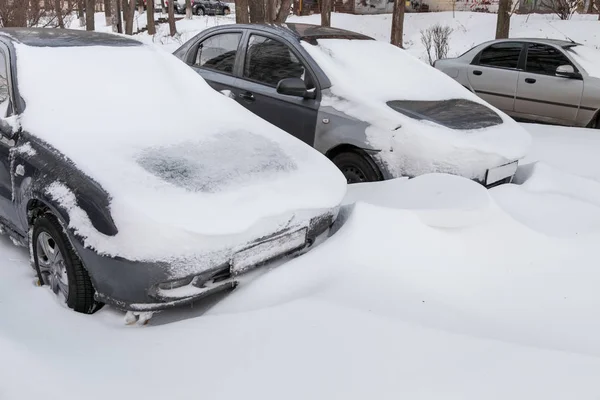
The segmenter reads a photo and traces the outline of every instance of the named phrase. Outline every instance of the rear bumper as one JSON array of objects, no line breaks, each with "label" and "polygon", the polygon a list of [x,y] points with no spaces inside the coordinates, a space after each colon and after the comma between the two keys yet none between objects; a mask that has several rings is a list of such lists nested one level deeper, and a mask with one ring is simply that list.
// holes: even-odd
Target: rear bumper
[{"label": "rear bumper", "polygon": [[[127,311],[157,311],[193,303],[211,295],[237,287],[236,277],[254,268],[276,259],[297,253],[311,246],[317,237],[327,231],[334,221],[337,212],[331,212],[312,218],[307,226],[282,231],[254,241],[232,253],[227,261],[210,267],[192,275],[173,278],[170,264],[162,262],[140,262],[119,258],[102,256],[90,249],[84,247],[79,240],[71,238],[72,243],[83,262],[95,287],[97,300]],[[303,231],[302,241],[299,237],[298,231]]]}]

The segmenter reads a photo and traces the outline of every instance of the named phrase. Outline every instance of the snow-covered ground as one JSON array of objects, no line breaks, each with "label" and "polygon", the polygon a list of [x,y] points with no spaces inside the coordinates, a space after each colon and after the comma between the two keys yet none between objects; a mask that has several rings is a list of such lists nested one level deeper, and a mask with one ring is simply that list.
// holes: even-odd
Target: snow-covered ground
[{"label": "snow-covered ground", "polygon": [[35,287],[26,252],[0,237],[0,399],[81,399],[134,398],[146,399],[231,398],[296,399],[597,399],[600,395],[600,320],[597,316],[600,305],[598,260],[600,256],[600,176],[598,131],[526,125],[534,137],[533,151],[519,171],[519,184],[502,186],[488,191],[472,181],[448,175],[427,175],[414,179],[353,186],[346,199],[345,222],[331,238],[301,257],[257,273],[217,304],[212,300],[189,308],[160,313],[145,327],[123,325],[123,313],[108,307],[89,317],[60,307],[48,289]]},{"label": "snow-covered ground", "polygon": [[[496,14],[467,12],[442,12],[434,13],[406,13],[404,25],[404,47],[411,54],[423,60],[428,60],[421,39],[421,31],[437,23],[448,26],[453,29],[449,42],[450,46],[448,57],[458,56],[483,41],[495,39]],[[600,23],[597,15],[574,15],[571,20],[564,21],[552,14],[515,15],[511,17],[510,37],[539,37],[564,39],[568,37],[578,42],[600,50]],[[171,52],[203,30],[214,26],[235,23],[235,14],[225,16],[194,16],[192,20],[182,19],[176,22],[178,34],[175,38],[170,38],[168,24],[159,24],[157,34],[151,37],[146,32],[136,35],[138,39],[163,46],[167,50]],[[391,14],[369,15],[355,15],[339,13],[332,13],[332,26],[354,31],[368,35],[378,40],[390,41]],[[288,22],[320,24],[320,14],[308,16],[289,16]],[[111,27],[105,27],[104,13],[96,13],[96,31],[111,31]],[[136,15],[134,26],[136,30],[146,26],[146,14]],[[70,28],[78,29],[78,22],[76,19],[71,23]],[[166,15],[157,13],[157,17]]]}]

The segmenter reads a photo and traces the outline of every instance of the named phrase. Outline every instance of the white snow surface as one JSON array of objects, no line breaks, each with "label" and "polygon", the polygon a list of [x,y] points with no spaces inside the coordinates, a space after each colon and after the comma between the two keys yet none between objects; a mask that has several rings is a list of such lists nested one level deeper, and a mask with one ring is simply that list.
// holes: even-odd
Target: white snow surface
[{"label": "white snow surface", "polygon": [[[325,97],[321,103],[370,124],[365,134],[372,147],[382,151],[378,155],[396,176],[415,176],[432,172],[452,173],[473,179],[483,179],[487,169],[520,159],[526,155],[531,139],[528,133],[504,113],[488,104],[446,75],[414,58],[405,51],[387,43],[367,40],[319,39],[316,46],[302,41],[303,46],[330,79],[332,96]],[[394,100],[435,101],[452,99],[465,99],[482,104],[494,110],[502,118],[503,123],[487,128],[468,130],[455,130],[427,121],[419,121],[404,115],[390,108],[386,103]]]},{"label": "white snow surface", "polygon": [[[208,301],[189,308],[158,313],[146,327],[123,325],[124,314],[107,306],[92,316],[80,315],[58,305],[49,289],[32,286],[33,273],[25,250],[0,237],[0,396],[3,400],[80,399],[83,392],[91,400],[111,398],[184,399],[199,395],[211,399],[259,398],[268,399],[439,399],[594,400],[600,395],[600,321],[595,317],[600,307],[599,279],[600,193],[589,169],[600,177],[600,166],[594,164],[600,145],[590,129],[556,128],[540,144],[541,131],[537,125],[524,125],[533,132],[535,156],[518,172],[523,184],[503,186],[489,190],[459,177],[439,174],[350,187],[344,202],[346,221],[333,236],[307,254],[277,266],[273,265],[250,278],[220,302]],[[581,159],[568,172],[558,167],[564,158]],[[573,136],[577,138],[563,154],[554,151]],[[47,389],[66,378],[70,381],[58,392]]]},{"label": "white snow surface", "polygon": [[589,47],[583,46],[575,46],[568,48],[568,51],[575,60],[590,76],[596,78],[600,78],[600,51]]},{"label": "white snow surface", "polygon": [[[54,197],[62,199],[71,216],[71,227],[84,236],[86,245],[104,254],[149,260],[194,256],[203,252],[222,249],[270,233],[286,224],[298,224],[339,204],[345,192],[345,181],[342,175],[325,157],[293,137],[253,115],[235,102],[215,92],[186,65],[162,50],[149,46],[114,48],[96,47],[42,48],[17,45],[20,91],[28,106],[21,118],[23,128],[51,144],[76,164],[83,172],[92,177],[111,195],[110,209],[119,233],[111,238],[96,232],[76,202],[70,188],[58,181],[50,190]],[[82,91],[80,84],[88,74],[95,75]],[[118,94],[127,88],[135,88],[130,95]],[[169,75],[165,80],[155,78]],[[47,79],[48,73],[56,78]]]}]

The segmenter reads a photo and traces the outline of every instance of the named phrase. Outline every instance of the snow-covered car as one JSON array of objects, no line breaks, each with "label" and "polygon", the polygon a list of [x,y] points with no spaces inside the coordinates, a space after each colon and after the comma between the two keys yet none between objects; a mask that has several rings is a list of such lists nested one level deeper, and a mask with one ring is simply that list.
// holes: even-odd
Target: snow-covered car
[{"label": "snow-covered car", "polygon": [[490,186],[510,181],[517,168],[518,160],[526,154],[531,139],[528,133],[507,115],[487,103],[444,74],[416,59],[403,50],[360,34],[338,29],[304,24],[254,25],[224,25],[205,30],[173,53],[193,68],[215,89],[226,93],[254,113],[314,147],[332,160],[344,173],[349,183],[376,180],[438,172],[460,175]]},{"label": "snow-covered car", "polygon": [[[157,310],[192,302],[206,295],[235,287],[237,276],[266,261],[307,249],[333,222],[347,186],[343,176],[331,162],[313,149],[212,90],[199,76],[169,53],[122,36],[78,31],[39,29],[0,29],[0,95],[0,227],[17,243],[29,246],[32,263],[42,284],[50,286],[73,310],[91,314],[102,302],[133,312]],[[176,118],[164,117],[154,111],[174,106],[182,113]],[[197,104],[203,104],[203,118],[197,119]],[[157,75],[169,77],[156,82]]]},{"label": "snow-covered car", "polygon": [[482,98],[518,120],[582,127],[600,128],[600,54],[597,50],[571,41],[539,38],[512,38],[486,42],[476,46],[459,57],[439,60],[433,65]]}]

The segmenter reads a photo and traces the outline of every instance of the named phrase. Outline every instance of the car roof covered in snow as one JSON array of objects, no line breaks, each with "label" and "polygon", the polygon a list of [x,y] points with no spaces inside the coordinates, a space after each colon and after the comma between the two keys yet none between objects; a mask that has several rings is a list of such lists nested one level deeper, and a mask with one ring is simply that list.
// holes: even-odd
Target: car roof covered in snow
[{"label": "car roof covered in snow", "polygon": [[69,47],[92,46],[127,47],[132,46],[143,46],[141,42],[115,34],[64,29],[24,28],[2,28],[0,31],[0,36],[8,36],[10,39],[29,46],[42,47]]},{"label": "car roof covered in snow", "polygon": [[502,39],[494,40],[487,43],[506,42],[530,42],[543,44],[547,44],[562,47],[568,47],[580,44],[578,43],[567,40],[556,39],[542,38],[511,38],[507,39]]}]

